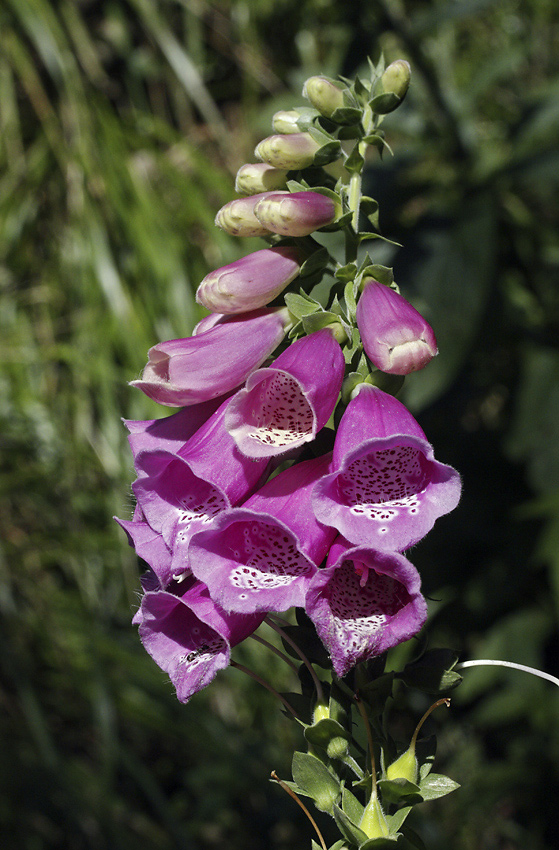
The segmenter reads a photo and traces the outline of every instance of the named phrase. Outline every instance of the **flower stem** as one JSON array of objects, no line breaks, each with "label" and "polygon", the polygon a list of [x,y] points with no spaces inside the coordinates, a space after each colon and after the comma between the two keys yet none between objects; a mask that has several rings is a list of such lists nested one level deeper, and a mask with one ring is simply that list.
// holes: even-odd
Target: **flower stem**
[{"label": "flower stem", "polygon": [[295,710],[283,696],[279,693],[268,683],[255,673],[248,668],[232,660],[231,660],[229,665],[245,673],[264,687],[280,700],[286,709],[298,720],[301,719]]},{"label": "flower stem", "polygon": [[478,666],[498,666],[505,667],[529,673],[552,683],[559,687],[559,679],[553,675],[529,666],[507,661],[488,659],[477,660],[463,661],[456,665],[456,669],[463,669]]},{"label": "flower stem", "polygon": [[299,647],[269,615],[263,621],[279,634],[281,638],[289,644],[299,656],[308,669],[310,673],[314,683],[317,695],[317,700],[320,704],[324,702],[324,695],[321,683],[317,676],[315,671],[310,662]]},{"label": "flower stem", "polygon": [[323,850],[327,850],[325,842],[321,833],[316,823],[308,810],[297,795],[292,791],[286,783],[279,779],[275,771],[272,771],[271,776],[282,788],[287,793],[291,796],[304,812],[314,828],[320,841]]},{"label": "flower stem", "polygon": [[265,646],[273,652],[285,662],[297,675],[298,669],[295,663],[284,653],[278,648],[268,641],[257,634],[253,634],[249,637],[257,642]]}]

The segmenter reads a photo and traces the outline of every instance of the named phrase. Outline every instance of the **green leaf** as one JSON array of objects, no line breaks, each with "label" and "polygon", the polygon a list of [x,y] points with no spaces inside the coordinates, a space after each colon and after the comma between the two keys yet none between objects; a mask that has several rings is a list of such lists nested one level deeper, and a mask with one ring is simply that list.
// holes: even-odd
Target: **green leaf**
[{"label": "green leaf", "polygon": [[345,729],[336,721],[330,718],[324,718],[312,726],[306,728],[304,733],[306,738],[309,742],[326,750],[331,740],[340,737],[349,740],[349,732]]},{"label": "green leaf", "polygon": [[290,293],[285,294],[285,302],[289,312],[299,320],[314,313],[322,310],[321,305],[314,301],[304,294]]},{"label": "green leaf", "polygon": [[425,779],[420,782],[420,792],[422,797],[426,801],[437,799],[446,795],[459,788],[461,786],[448,776],[438,774],[430,773]]},{"label": "green leaf", "polygon": [[403,778],[392,780],[383,779],[378,781],[378,786],[382,794],[383,802],[392,803],[398,803],[401,798],[407,797],[418,794],[420,790],[419,786]]},{"label": "green leaf", "polygon": [[355,824],[339,806],[335,805],[333,807],[333,812],[334,818],[339,829],[342,834],[350,843],[360,845],[368,839],[367,835]]},{"label": "green leaf", "polygon": [[385,815],[391,834],[395,834],[400,828],[413,808],[413,805],[409,805],[401,808],[392,815]]},{"label": "green leaf", "polygon": [[339,323],[339,316],[332,312],[321,310],[323,311],[313,313],[309,315],[302,317],[302,322],[306,333],[309,334],[313,333],[335,323]]},{"label": "green leaf", "polygon": [[328,250],[325,248],[321,248],[313,253],[302,263],[299,274],[300,277],[305,277],[323,270],[327,267],[330,258]]},{"label": "green leaf", "polygon": [[402,101],[401,98],[392,92],[385,92],[374,97],[368,102],[373,112],[377,114],[386,114],[397,108]]},{"label": "green leaf", "polygon": [[341,145],[338,140],[332,140],[318,149],[314,156],[313,164],[316,166],[322,166],[331,163],[340,157],[342,152]]},{"label": "green leaf", "polygon": [[358,144],[356,144],[353,149],[344,162],[345,169],[350,173],[361,173],[364,165],[364,156],[360,153]]},{"label": "green leaf", "polygon": [[360,823],[365,808],[357,798],[348,788],[344,787],[342,794],[342,808],[344,812],[353,823],[356,824]]},{"label": "green leaf", "polygon": [[347,107],[339,107],[335,109],[331,116],[331,120],[337,124],[346,125],[353,125],[359,123],[362,117],[362,110],[355,107]]},{"label": "green leaf", "polygon": [[292,767],[293,778],[298,786],[312,797],[319,810],[332,814],[332,807],[339,798],[341,791],[341,781],[331,773],[321,761],[311,754],[299,752],[295,752],[293,756]]}]

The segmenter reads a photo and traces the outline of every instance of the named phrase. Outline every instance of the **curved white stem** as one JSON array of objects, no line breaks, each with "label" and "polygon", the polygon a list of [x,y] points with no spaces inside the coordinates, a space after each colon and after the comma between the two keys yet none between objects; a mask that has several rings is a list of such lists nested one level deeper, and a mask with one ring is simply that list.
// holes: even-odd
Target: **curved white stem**
[{"label": "curved white stem", "polygon": [[529,673],[533,675],[549,681],[559,687],[559,679],[550,674],[528,666],[512,662],[488,659],[481,660],[472,660],[462,662],[456,665],[456,669],[462,669],[477,666],[500,666],[514,669]]}]

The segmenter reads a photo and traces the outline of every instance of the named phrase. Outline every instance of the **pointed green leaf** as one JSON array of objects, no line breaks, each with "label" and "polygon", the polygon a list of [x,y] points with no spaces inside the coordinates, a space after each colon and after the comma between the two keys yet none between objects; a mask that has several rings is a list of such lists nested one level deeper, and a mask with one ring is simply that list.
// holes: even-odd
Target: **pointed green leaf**
[{"label": "pointed green leaf", "polygon": [[339,779],[333,775],[321,761],[311,754],[299,752],[295,752],[293,756],[292,767],[293,778],[299,787],[313,798],[318,809],[331,814],[333,805],[339,797],[341,792],[341,784]]},{"label": "pointed green leaf", "polygon": [[359,845],[368,839],[367,835],[353,822],[339,806],[335,805],[333,807],[333,812],[336,823],[341,833],[350,843]]},{"label": "pointed green leaf", "polygon": [[461,786],[448,776],[430,773],[425,779],[420,782],[420,791],[421,795],[425,801],[437,799],[450,793]]},{"label": "pointed green leaf", "polygon": [[360,823],[365,808],[357,798],[348,788],[344,787],[342,794],[342,808],[344,812],[353,823],[356,824]]}]

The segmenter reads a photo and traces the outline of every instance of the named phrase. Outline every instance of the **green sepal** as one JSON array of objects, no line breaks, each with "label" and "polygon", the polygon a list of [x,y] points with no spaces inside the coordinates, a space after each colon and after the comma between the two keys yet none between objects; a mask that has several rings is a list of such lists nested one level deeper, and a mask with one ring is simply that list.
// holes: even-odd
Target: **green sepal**
[{"label": "green sepal", "polygon": [[359,845],[359,850],[373,850],[373,848],[389,847],[393,845],[398,841],[399,833],[396,834],[378,838],[368,839],[366,841]]},{"label": "green sepal", "polygon": [[385,139],[384,132],[380,130],[376,132],[363,137],[362,141],[366,142],[369,146],[376,147],[379,151],[382,158],[382,154],[386,148],[393,157],[394,155],[392,149]]},{"label": "green sepal", "polygon": [[292,767],[293,779],[302,790],[311,796],[318,810],[333,814],[332,808],[341,795],[341,784],[339,779],[333,775],[323,763],[315,756],[307,753],[295,752],[293,756]]},{"label": "green sepal", "polygon": [[420,794],[420,786],[403,778],[399,778],[394,780],[383,779],[378,782],[378,787],[382,794],[383,802],[390,803],[398,803],[403,798]]},{"label": "green sepal", "polygon": [[413,808],[413,804],[399,809],[392,815],[385,815],[390,831],[390,835],[396,834]]},{"label": "green sepal", "polygon": [[367,231],[362,231],[357,234],[357,237],[361,243],[363,241],[377,239],[389,244],[393,245],[397,247],[402,247],[401,243],[383,236],[380,233]]},{"label": "green sepal", "polygon": [[335,272],[335,277],[342,281],[347,282],[352,282],[354,279],[357,272],[357,265],[353,262],[339,268]]},{"label": "green sepal", "polygon": [[328,265],[330,258],[329,254],[326,248],[320,248],[305,259],[300,268],[299,277],[306,277],[319,272],[323,272]]},{"label": "green sepal", "polygon": [[358,143],[353,149],[344,162],[345,169],[350,173],[361,173],[364,165],[364,158],[359,149]]},{"label": "green sepal", "polygon": [[[342,150],[339,140],[331,140],[326,143],[315,152],[313,163],[314,166],[322,166],[332,162],[339,158],[341,156]],[[307,131],[312,134],[311,130]]]},{"label": "green sepal", "polygon": [[340,126],[339,130],[337,135],[339,140],[361,139],[363,134],[362,128],[360,124],[355,124],[351,125],[344,125]]},{"label": "green sepal", "polygon": [[402,99],[392,92],[384,92],[386,93],[378,94],[369,101],[369,106],[374,113],[383,115],[393,111],[399,106],[402,101]]},{"label": "green sepal", "polygon": [[344,812],[353,823],[357,824],[361,821],[365,807],[362,804],[352,792],[348,788],[344,787],[342,794],[342,808]]},{"label": "green sepal", "polygon": [[430,773],[427,777],[420,782],[420,794],[424,801],[434,800],[444,796],[458,789],[461,786],[448,776],[438,774]]},{"label": "green sepal", "polygon": [[379,206],[378,201],[368,196],[362,196],[360,204],[360,208],[372,225],[377,229],[379,228]]},{"label": "green sepal", "polygon": [[318,311],[306,316],[302,317],[302,323],[306,333],[309,334],[322,329],[340,321],[340,317],[331,312],[322,310],[323,311]]},{"label": "green sepal", "polygon": [[346,106],[336,108],[330,116],[330,119],[337,124],[344,125],[353,125],[358,124],[362,117],[362,110],[356,107]]},{"label": "green sepal", "polygon": [[296,111],[299,113],[299,117],[295,123],[302,132],[307,132],[310,128],[314,127],[315,120],[320,117],[320,112],[313,107],[299,106],[301,107],[296,107]]},{"label": "green sepal", "polygon": [[383,284],[392,288],[394,281],[393,268],[384,266],[379,264],[372,264],[366,266],[364,269],[360,270],[362,279],[370,277]]},{"label": "green sepal", "polygon": [[360,77],[357,74],[355,78],[352,82],[350,90],[353,94],[358,102],[366,102],[370,93],[370,83],[362,81]]},{"label": "green sepal", "polygon": [[356,308],[357,304],[355,294],[356,296],[356,288],[354,279],[350,279],[346,284],[344,291],[344,297],[348,313],[354,319],[356,312]]},{"label": "green sepal", "polygon": [[304,732],[305,737],[312,745],[320,747],[326,751],[330,758],[343,758],[348,751],[349,732],[345,729],[336,721],[330,718],[325,718],[320,720],[312,726],[306,728]]},{"label": "green sepal", "polygon": [[418,766],[419,782],[425,779],[431,770],[435,759],[437,744],[437,740],[435,734],[428,737],[417,740],[415,749]]},{"label": "green sepal", "polygon": [[321,305],[301,292],[300,294],[294,293],[287,293],[284,300],[290,314],[299,320],[314,313],[322,310]]},{"label": "green sepal", "polygon": [[338,805],[333,805],[333,814],[337,825],[344,838],[352,844],[360,845],[364,842],[368,840],[368,838],[364,831],[359,828]]},{"label": "green sepal", "polygon": [[430,694],[441,694],[458,686],[462,680],[462,676],[453,670],[459,657],[457,653],[449,649],[440,648],[426,651],[419,659],[406,665],[403,671],[396,676],[411,688],[416,688]]}]

